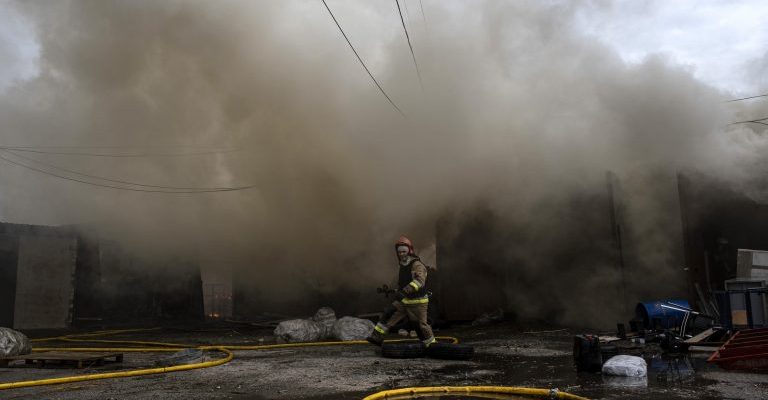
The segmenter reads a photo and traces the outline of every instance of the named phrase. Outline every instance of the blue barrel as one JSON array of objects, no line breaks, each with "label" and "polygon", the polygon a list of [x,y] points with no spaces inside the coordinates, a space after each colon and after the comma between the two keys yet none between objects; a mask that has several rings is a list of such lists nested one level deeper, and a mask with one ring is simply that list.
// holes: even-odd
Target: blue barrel
[{"label": "blue barrel", "polygon": [[638,303],[636,307],[636,314],[638,318],[642,319],[646,329],[654,328],[654,319],[660,320],[660,327],[663,329],[669,329],[674,327],[678,327],[682,324],[686,311],[678,310],[662,307],[664,305],[681,309],[691,310],[689,303],[685,300],[657,300],[659,301],[644,302]]}]

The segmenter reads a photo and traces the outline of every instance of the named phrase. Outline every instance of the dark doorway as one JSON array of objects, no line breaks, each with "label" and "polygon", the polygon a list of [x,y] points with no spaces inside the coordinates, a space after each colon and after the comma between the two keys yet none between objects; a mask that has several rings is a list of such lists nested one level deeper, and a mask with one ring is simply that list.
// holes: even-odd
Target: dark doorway
[{"label": "dark doorway", "polygon": [[13,327],[14,319],[18,257],[18,238],[10,235],[0,234],[0,326],[7,327]]}]

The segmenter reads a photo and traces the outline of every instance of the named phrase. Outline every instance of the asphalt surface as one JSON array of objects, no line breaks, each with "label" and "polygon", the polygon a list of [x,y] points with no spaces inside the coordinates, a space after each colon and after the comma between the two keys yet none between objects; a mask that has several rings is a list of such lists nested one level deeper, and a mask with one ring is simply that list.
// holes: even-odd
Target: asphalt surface
[{"label": "asphalt surface", "polygon": [[[400,360],[383,358],[374,346],[358,345],[247,351],[236,351],[234,361],[217,367],[159,375],[113,379],[0,391],[0,399],[144,399],[148,400],[201,399],[357,399],[384,389],[418,386],[456,386],[489,385],[553,388],[594,399],[768,399],[768,374],[727,372],[706,363],[706,355],[666,357],[654,346],[628,348],[621,351],[643,356],[649,365],[648,378],[640,381],[603,376],[598,373],[577,373],[573,366],[572,351],[573,335],[581,332],[566,329],[522,327],[508,323],[479,327],[457,327],[441,330],[437,334],[454,336],[475,347],[476,356],[470,361],[439,360],[427,358]],[[104,337],[100,339],[158,341],[197,344],[266,344],[275,342],[270,330],[245,328],[240,326],[208,326],[167,329]],[[127,353],[121,364],[92,365],[82,370],[60,367],[38,368],[24,364],[0,369],[0,383],[93,373],[155,367],[155,362],[168,354]],[[57,343],[69,346],[82,346],[88,343]],[[222,357],[219,353],[208,353],[207,359]],[[442,396],[442,400],[466,397]]]}]

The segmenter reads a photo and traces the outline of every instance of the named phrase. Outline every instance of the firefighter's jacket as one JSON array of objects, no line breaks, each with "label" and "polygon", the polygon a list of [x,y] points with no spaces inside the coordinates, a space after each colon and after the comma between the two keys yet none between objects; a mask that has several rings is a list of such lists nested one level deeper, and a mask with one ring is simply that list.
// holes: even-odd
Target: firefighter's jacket
[{"label": "firefighter's jacket", "polygon": [[410,261],[404,265],[400,264],[398,285],[405,294],[402,303],[406,305],[428,303],[427,274],[427,267],[422,263],[418,257],[412,256]]}]

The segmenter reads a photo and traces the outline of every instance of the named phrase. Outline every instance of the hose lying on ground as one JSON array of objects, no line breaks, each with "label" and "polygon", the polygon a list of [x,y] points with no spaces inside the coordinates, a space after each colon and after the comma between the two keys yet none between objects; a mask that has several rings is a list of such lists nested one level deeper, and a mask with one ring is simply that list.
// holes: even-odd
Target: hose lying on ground
[{"label": "hose lying on ground", "polygon": [[[134,329],[103,331],[46,338],[32,339],[31,342],[45,342],[54,341],[100,343],[116,345],[132,345],[144,347],[43,347],[33,348],[32,352],[57,351],[84,352],[175,352],[185,348],[194,348],[202,350],[225,352],[226,357],[211,361],[167,367],[140,369],[125,371],[82,375],[69,377],[24,381],[5,383],[0,383],[0,390],[86,381],[167,373],[181,371],[211,367],[226,364],[234,358],[232,351],[237,350],[263,350],[283,348],[346,345],[370,345],[367,341],[287,343],[283,344],[255,345],[201,345],[140,341],[90,339],[91,337],[111,335],[132,332],[155,330],[161,328],[150,328],[148,329]],[[439,337],[437,339],[453,343],[458,343],[458,339],[453,337]],[[409,341],[406,339],[390,341],[392,342]]]},{"label": "hose lying on ground", "polygon": [[[219,359],[192,364],[172,366],[168,367],[141,369],[127,371],[82,375],[76,376],[15,382],[0,384],[0,390],[27,387],[78,382],[103,379],[130,377],[175,372],[217,366],[227,363],[233,359],[234,354],[225,348],[215,348],[215,350],[225,353],[227,357]],[[166,351],[169,349],[136,349],[136,350],[148,352],[155,351]],[[111,349],[108,351],[116,351],[116,349]],[[72,351],[70,348],[66,350]]]},{"label": "hose lying on ground", "polygon": [[545,398],[571,400],[588,400],[586,398],[553,389],[546,389],[517,387],[495,386],[445,386],[441,387],[417,387],[386,390],[367,396],[362,400],[380,400],[401,398],[406,398],[426,394],[463,394],[467,395],[476,394],[499,394],[510,395],[533,396],[539,398]]},{"label": "hose lying on ground", "polygon": [[[152,375],[212,367],[229,363],[234,357],[233,350],[263,350],[285,348],[345,345],[369,345],[367,341],[310,342],[260,345],[195,345],[172,343],[139,341],[87,339],[91,337],[133,332],[155,330],[161,328],[150,328],[148,329],[133,329],[93,332],[30,340],[34,342],[61,341],[72,342],[86,342],[144,346],[144,347],[61,347],[32,348],[32,352],[55,351],[92,352],[176,352],[183,348],[194,348],[206,351],[218,351],[224,353],[226,357],[210,361],[166,367],[140,369],[116,372],[91,374],[66,377],[4,383],[0,383],[0,390],[96,380]],[[367,396],[364,400],[390,399],[396,396],[432,393],[486,393],[513,394],[571,400],[588,400],[584,398],[555,390],[496,386],[465,386],[463,387],[430,387],[397,389],[384,391]],[[460,341],[456,337],[442,336],[435,339],[456,344]],[[408,342],[408,339],[386,340],[387,343]]]}]

